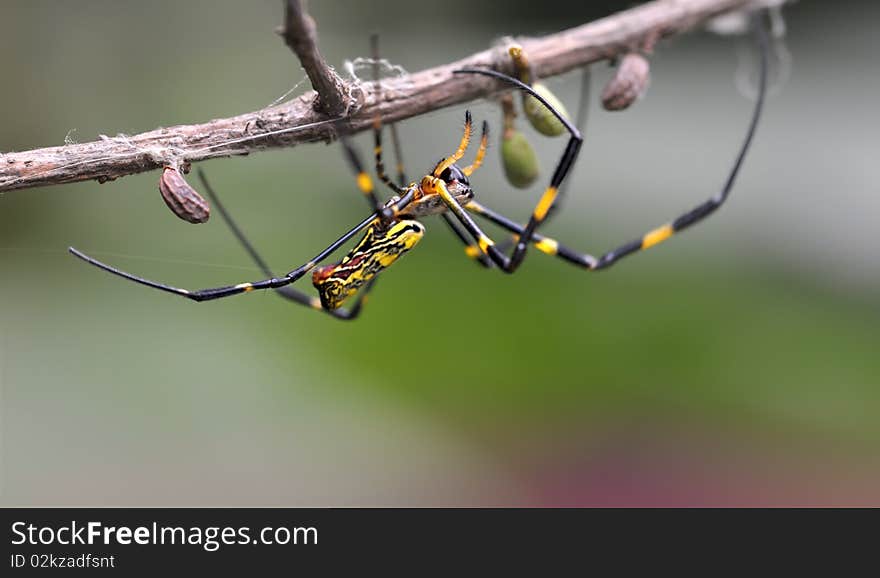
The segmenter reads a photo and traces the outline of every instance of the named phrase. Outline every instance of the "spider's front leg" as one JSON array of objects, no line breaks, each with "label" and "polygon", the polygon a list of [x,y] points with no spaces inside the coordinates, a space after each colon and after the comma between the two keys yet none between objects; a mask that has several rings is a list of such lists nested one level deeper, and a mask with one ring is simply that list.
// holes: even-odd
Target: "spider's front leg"
[{"label": "spider's front leg", "polygon": [[[510,256],[506,255],[477,225],[461,205],[447,189],[444,182],[438,178],[441,174],[435,169],[434,177],[423,180],[423,188],[439,194],[449,209],[475,239],[480,250],[505,272],[512,273],[517,269],[524,259],[528,248],[538,227],[551,212],[559,196],[560,187],[577,158],[583,141],[580,131],[544,98],[529,86],[516,79],[493,70],[481,69],[459,69],[455,73],[484,75],[499,79],[531,95],[547,108],[562,124],[568,131],[570,136],[565,149],[555,169],[550,182],[535,207],[527,223],[517,241]],[[445,168],[460,158],[461,154],[457,152],[442,162],[438,167]]]},{"label": "spider's front leg", "polygon": [[[759,48],[759,90],[745,136],[739,148],[731,168],[720,192],[670,221],[597,257],[570,249],[555,240],[536,233],[531,238],[532,243],[543,252],[563,259],[569,262],[592,271],[608,268],[626,256],[651,248],[667,240],[677,233],[700,222],[716,211],[726,200],[729,196],[753,139],[761,116],[766,90],[768,40],[766,31],[762,23],[758,22],[755,31]],[[522,239],[526,236],[526,229],[512,220],[474,201],[470,201],[465,205],[465,209],[491,221]]]},{"label": "spider's front leg", "polygon": [[464,227],[467,232],[473,237],[480,252],[488,256],[495,265],[505,272],[513,272],[517,266],[512,264],[511,259],[496,247],[494,241],[484,233],[447,188],[443,180],[436,177],[426,176],[421,183],[421,190],[428,194],[436,194],[440,196],[446,206]]},{"label": "spider's front leg", "polygon": [[[363,289],[351,308],[325,309],[322,304],[320,298],[312,296],[291,286],[285,286],[274,289],[276,294],[290,301],[316,310],[323,311],[333,317],[342,320],[353,320],[357,318],[367,297],[375,282],[371,280]],[[208,181],[203,171],[199,169],[198,175],[202,183],[203,188],[207,193],[212,203],[218,210],[222,218],[257,266],[267,277],[274,277],[275,275],[265,260],[256,249],[229,213]]]},{"label": "spider's front leg", "polygon": [[464,208],[445,190],[442,181],[434,187],[455,215],[461,220],[479,243],[480,248],[506,271],[511,273],[520,264],[530,243],[535,243],[543,252],[560,257],[590,270],[600,270],[611,266],[624,257],[660,244],[679,232],[702,221],[722,206],[731,193],[737,176],[752,142],[760,119],[766,92],[768,38],[764,23],[758,18],[755,23],[754,30],[759,50],[759,90],[745,136],[721,191],[678,217],[598,257],[573,251],[562,246],[554,240],[535,234],[536,228],[547,218],[557,201],[559,188],[577,157],[581,143],[580,132],[528,87],[517,80],[492,70],[465,69],[454,71],[458,73],[480,74],[497,78],[514,85],[538,98],[569,130],[571,137],[551,181],[538,203],[527,225],[523,227],[473,201],[467,204],[467,209],[483,216],[518,235],[518,241],[512,255],[508,259],[466,214]]},{"label": "spider's front leg", "polygon": [[534,242],[535,230],[539,224],[545,220],[557,198],[559,187],[577,156],[582,141],[579,134],[575,131],[570,140],[553,176],[550,185],[545,191],[535,208],[527,225],[521,229],[511,255],[509,256],[499,249],[491,238],[483,232],[470,215],[449,190],[442,179],[430,176],[423,179],[421,187],[423,191],[439,195],[447,207],[473,237],[480,251],[488,256],[503,272],[513,273],[523,261],[529,244]]},{"label": "spider's front leg", "polygon": [[[68,248],[70,253],[92,265],[112,274],[142,285],[173,294],[198,302],[223,298],[264,289],[288,289],[287,295],[296,295],[286,287],[313,270],[344,244],[360,232],[381,223],[381,216],[374,213],[355,226],[306,263],[280,277],[271,276],[267,279],[193,291],[161,283],[128,273],[92,258],[72,247]],[[413,201],[414,192],[410,191],[401,198],[392,201],[387,205],[396,213]],[[295,301],[314,307],[316,302],[303,295],[293,296]],[[264,265],[262,259],[255,258]]]}]

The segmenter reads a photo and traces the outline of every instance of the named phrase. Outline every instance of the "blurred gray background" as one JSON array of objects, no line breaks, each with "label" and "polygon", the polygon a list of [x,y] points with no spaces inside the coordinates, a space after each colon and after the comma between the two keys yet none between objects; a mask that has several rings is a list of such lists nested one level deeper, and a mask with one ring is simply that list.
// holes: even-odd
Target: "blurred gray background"
[{"label": "blurred gray background", "polygon": [[[707,222],[604,273],[591,275],[535,252],[514,277],[477,268],[436,218],[423,244],[383,277],[361,320],[347,325],[263,293],[198,305],[116,279],[67,255],[68,244],[135,273],[192,289],[258,279],[259,275],[218,216],[196,227],[173,218],[156,192],[157,171],[101,185],[93,182],[13,192],[0,196],[0,502],[4,505],[292,505],[880,505],[880,358],[877,354],[880,276],[877,109],[880,80],[876,30],[880,9],[875,2],[799,2],[786,10],[792,77],[767,103],[763,123],[730,202]],[[273,28],[282,21],[280,1],[4,1],[0,13],[0,50],[5,66],[0,102],[0,151],[23,150],[228,116],[266,106],[305,76]],[[566,243],[596,254],[666,221],[717,191],[733,159],[752,107],[734,82],[746,41],[696,33],[660,43],[652,60],[653,82],[645,99],[626,113],[605,113],[593,97],[590,124],[564,212],[548,230]],[[510,33],[539,36],[626,8],[627,3],[524,2],[311,2],[322,51],[333,65],[367,54],[369,32],[381,33],[383,56],[412,72],[465,56]],[[238,221],[278,272],[298,266],[367,213],[337,146],[314,145],[202,163]],[[456,145],[465,107],[456,106],[401,124],[410,176],[425,170]],[[500,173],[497,142],[474,181],[481,202],[524,219],[541,191],[510,189]],[[541,154],[546,179],[564,144],[528,133]],[[548,83],[575,110],[580,76],[575,72]],[[501,115],[492,103],[472,103],[468,108],[498,128]],[[600,64],[593,69],[599,87],[612,71]]]}]

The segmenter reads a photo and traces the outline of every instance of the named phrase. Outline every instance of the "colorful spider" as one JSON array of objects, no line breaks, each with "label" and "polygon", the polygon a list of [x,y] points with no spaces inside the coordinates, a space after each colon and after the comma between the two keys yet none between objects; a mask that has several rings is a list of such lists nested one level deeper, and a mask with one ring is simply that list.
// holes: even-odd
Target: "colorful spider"
[{"label": "colorful spider", "polygon": [[[667,223],[598,257],[576,251],[540,233],[538,229],[558,203],[560,188],[577,158],[582,142],[581,132],[528,85],[497,71],[485,69],[459,69],[454,73],[487,76],[530,94],[546,106],[568,131],[570,138],[549,182],[524,226],[476,202],[470,178],[483,162],[487,148],[488,124],[484,122],[479,146],[472,164],[460,166],[472,137],[473,126],[471,113],[465,112],[464,133],[455,152],[444,158],[419,180],[404,185],[403,168],[398,162],[399,183],[393,182],[385,173],[382,154],[382,126],[378,118],[374,125],[376,175],[395,195],[384,203],[375,192],[372,181],[363,169],[356,152],[346,138],[341,139],[349,160],[357,175],[358,186],[370,201],[373,212],[304,264],[281,276],[276,276],[233,221],[200,171],[205,189],[235,234],[267,278],[262,280],[191,291],[142,278],[100,262],[71,247],[69,252],[89,263],[131,281],[196,301],[206,301],[263,289],[273,289],[286,298],[342,319],[355,319],[381,271],[389,267],[421,240],[426,229],[417,219],[439,214],[467,246],[467,253],[485,265],[512,274],[522,264],[530,246],[590,271],[608,268],[623,257],[659,244],[678,232],[708,217],[727,200],[751,143],[762,111],[767,75],[767,39],[763,25],[756,27],[760,59],[759,91],[745,137],[722,189],[709,199]],[[505,250],[482,231],[473,216],[486,219],[513,234],[512,249]],[[322,265],[337,250],[360,233],[364,236],[338,263]],[[309,273],[319,296],[313,297],[290,286]],[[348,310],[341,306],[352,297],[354,302]],[[392,135],[399,153],[396,136],[392,127]]]}]

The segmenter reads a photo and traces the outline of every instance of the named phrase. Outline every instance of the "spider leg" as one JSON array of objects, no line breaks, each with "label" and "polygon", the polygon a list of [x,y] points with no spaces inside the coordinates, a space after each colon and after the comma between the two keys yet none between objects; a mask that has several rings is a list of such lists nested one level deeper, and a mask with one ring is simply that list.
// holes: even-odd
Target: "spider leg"
[{"label": "spider leg", "polygon": [[[589,66],[585,66],[582,70],[581,88],[578,109],[576,116],[575,125],[580,134],[584,136],[589,113],[589,105],[591,97],[591,70]],[[571,183],[570,179],[563,182],[560,186],[557,198],[548,211],[547,215],[543,221],[539,224],[539,228],[547,224],[561,208]]]},{"label": "spider leg", "polygon": [[523,260],[534,233],[539,224],[544,221],[557,199],[560,186],[576,159],[583,141],[581,134],[572,124],[529,86],[513,78],[493,70],[481,69],[458,69],[454,73],[479,74],[494,77],[513,85],[533,96],[548,108],[570,133],[569,140],[553,174],[549,185],[545,190],[535,207],[529,220],[518,240],[510,256],[501,251],[490,238],[485,235],[449,193],[439,179],[435,179],[437,191],[449,208],[477,241],[480,249],[490,257],[495,264],[505,272],[512,273],[517,269]]},{"label": "spider leg", "polygon": [[[444,221],[455,235],[459,238],[464,245],[465,253],[485,268],[491,268],[494,264],[487,254],[480,250],[479,246],[473,243],[468,239],[467,232],[455,220],[447,211],[441,214]],[[488,124],[484,122],[482,127],[481,144],[474,163],[463,170],[466,174],[470,174],[482,164],[488,144]]]},{"label": "spider leg", "polygon": [[356,176],[356,184],[367,200],[372,210],[380,212],[383,207],[383,203],[377,194],[372,180],[368,173],[364,170],[359,154],[347,136],[343,136],[339,139],[345,153],[345,157]]},{"label": "spider leg", "polygon": [[[395,184],[387,175],[385,171],[382,153],[382,124],[381,115],[377,112],[373,120],[374,147],[375,167],[377,176],[381,181],[398,194],[405,190],[405,183],[403,182],[403,168],[399,148],[394,148],[397,154],[398,164],[398,175],[401,179],[400,185]],[[371,48],[371,53],[373,62],[372,69],[373,74],[375,99],[377,103],[382,101],[384,97],[380,80],[378,61],[379,59],[378,34],[372,34],[370,38]],[[396,136],[396,130],[392,128],[392,134]]]},{"label": "spider leg", "polygon": [[[75,256],[91,264],[108,272],[139,284],[170,293],[182,296],[198,302],[227,297],[256,290],[281,288],[296,281],[312,270],[345,243],[371,225],[381,219],[381,215],[374,213],[359,223],[306,263],[292,270],[282,277],[273,277],[257,281],[193,291],[168,285],[137,276],[103,263],[79,251],[73,247],[69,247],[69,252]],[[414,192],[410,192],[389,206],[394,211],[398,211],[407,206],[413,200]]]},{"label": "spider leg", "polygon": [[[311,296],[291,286],[286,286],[275,289],[276,294],[291,301],[314,309],[323,311],[335,318],[346,320],[354,320],[359,314],[367,294],[372,287],[375,278],[363,288],[350,310],[342,308],[333,310],[324,309],[319,298],[315,296]],[[224,221],[264,275],[268,277],[276,276],[262,257],[231,216],[208,181],[204,171],[199,169],[198,174],[203,187],[211,201],[212,205],[216,207]]]},{"label": "spider leg", "polygon": [[[472,245],[466,233],[456,221],[447,213],[442,213],[442,217],[444,221],[456,237],[465,245],[465,249],[468,255],[477,260],[483,267],[490,268],[493,264],[489,257],[480,251],[476,246]],[[389,125],[391,134],[391,138],[397,161],[398,176],[400,185],[405,187],[406,181],[402,153],[396,129],[396,124]]]},{"label": "spider leg", "polygon": [[[719,193],[668,223],[651,231],[639,238],[624,244],[598,257],[578,252],[564,246],[554,239],[535,233],[530,241],[540,250],[590,270],[600,270],[610,266],[620,259],[637,251],[647,249],[664,241],[676,233],[706,218],[721,206],[728,197],[755,134],[762,110],[766,86],[766,55],[767,51],[766,30],[759,24],[757,33],[761,50],[760,89],[744,140],[737,154],[735,161],[722,189]],[[522,238],[526,231],[524,227],[502,215],[472,200],[463,208],[483,217]]]},{"label": "spider leg", "polygon": [[495,245],[494,241],[483,232],[461,205],[447,189],[444,182],[438,178],[438,170],[460,156],[469,136],[470,126],[470,116],[466,115],[465,133],[458,151],[436,168],[429,185],[442,199],[448,208],[477,243],[477,248],[484,253],[504,272],[512,273],[518,268],[525,256],[527,247],[531,242],[536,228],[545,218],[558,195],[558,189],[576,158],[582,143],[582,136],[571,123],[548,105],[546,101],[528,86],[515,79],[491,70],[463,69],[453,72],[481,74],[500,78],[513,84],[532,95],[548,107],[565,126],[569,130],[570,138],[548,186],[535,208],[528,223],[522,232],[511,255],[507,255]]},{"label": "spider leg", "polygon": [[[383,209],[383,203],[375,191],[373,182],[369,174],[365,171],[360,155],[348,136],[341,136],[340,140],[348,163],[355,173],[357,186],[366,197],[372,209],[377,212]],[[377,156],[377,175],[396,192],[398,193],[406,187],[406,181],[396,125],[390,125],[393,144],[397,161],[398,181],[396,186],[389,182],[384,172],[381,156]],[[375,90],[377,95],[377,99],[381,100],[382,95],[378,63],[379,59],[378,48],[378,35],[374,33],[371,37],[371,44],[373,64],[372,71]],[[381,132],[381,120],[377,119],[374,123],[374,132]],[[376,139],[376,145],[381,152],[381,134],[377,134]]]},{"label": "spider leg", "polygon": [[406,174],[402,152],[402,148],[400,144],[400,140],[397,128],[397,124],[393,123],[389,125],[389,130],[391,135],[392,145],[395,154],[398,185],[402,187],[406,186],[408,182]]},{"label": "spider leg", "polygon": [[[512,272],[511,261],[504,253],[497,249],[493,240],[484,233],[463,207],[448,190],[444,182],[437,177],[433,177],[430,182],[431,190],[440,196],[449,210],[476,242],[476,248],[491,259],[493,263],[506,272]],[[423,181],[423,189],[427,188]]]},{"label": "spider leg", "polygon": [[[591,255],[580,253],[563,245],[554,239],[534,232],[531,243],[539,250],[547,254],[559,257],[573,264],[589,269],[594,268],[598,260]],[[495,211],[486,207],[475,201],[471,201],[463,207],[469,211],[482,217],[512,233],[515,241],[523,234],[524,230],[523,226]]]},{"label": "spider leg", "polygon": [[[766,90],[767,60],[767,33],[763,23],[759,21],[755,27],[760,57],[760,70],[759,91],[745,137],[740,147],[731,170],[720,192],[709,199],[671,221],[650,231],[639,238],[623,244],[597,258],[572,251],[560,245],[553,239],[535,236],[535,229],[545,219],[558,198],[558,187],[577,155],[580,142],[577,130],[565,123],[572,136],[548,188],[543,195],[526,226],[522,227],[474,202],[468,203],[468,209],[484,216],[518,235],[518,239],[513,254],[508,258],[485,236],[471,219],[461,216],[463,209],[442,186],[436,187],[449,207],[479,243],[481,249],[488,254],[505,272],[512,272],[520,263],[525,252],[525,246],[537,239],[544,239],[542,249],[539,241],[535,244],[544,252],[554,254],[593,270],[604,269],[626,256],[654,246],[668,239],[676,233],[708,217],[724,203],[728,197],[753,139],[761,114]],[[469,69],[455,72],[478,73],[498,77],[527,91],[528,87],[511,78],[494,71]]]},{"label": "spider leg", "polygon": [[[475,247],[471,245],[466,233],[449,214],[443,213],[442,218],[453,233],[458,238],[466,245],[466,250],[484,267],[488,268],[492,266],[492,261]],[[405,167],[400,140],[396,123],[390,123],[389,128],[396,164],[398,186],[401,190],[405,188],[408,182],[406,176]],[[363,169],[357,153],[347,139],[342,139],[350,163],[357,173],[358,186],[366,193],[365,184],[372,192],[372,183]],[[377,94],[381,100],[382,92],[378,67],[380,58],[378,33],[370,36],[371,48],[371,55],[373,62],[373,77]],[[376,149],[377,169],[377,175],[385,181],[384,174],[384,166],[381,156],[382,147],[381,126],[381,119],[375,119],[374,124],[374,136]],[[378,201],[373,192],[374,202]]]},{"label": "spider leg", "polygon": [[754,137],[761,115],[765,98],[767,79],[768,42],[766,29],[762,20],[758,17],[755,24],[756,41],[759,47],[759,90],[745,136],[735,158],[733,165],[720,191],[715,195],[667,223],[648,232],[641,237],[623,244],[598,258],[595,269],[603,269],[612,265],[620,259],[635,252],[652,247],[666,240],[675,234],[703,220],[716,211],[728,198]]},{"label": "spider leg", "polygon": [[[396,124],[392,123],[389,126],[396,162],[397,176],[397,184],[401,187],[406,187],[407,183],[401,146]],[[380,76],[379,65],[380,60],[379,41],[379,37],[378,33],[373,33],[370,37],[373,79],[379,100],[383,99],[383,94]]]},{"label": "spider leg", "polygon": [[485,268],[490,268],[495,265],[488,256],[480,250],[479,246],[471,242],[466,231],[454,219],[449,213],[441,213],[443,219],[447,224],[451,230],[464,245],[465,253],[467,255]]},{"label": "spider leg", "polygon": [[[585,134],[590,110],[590,101],[592,81],[592,77],[589,66],[585,66],[581,74],[581,94],[577,114],[575,117],[575,126],[581,135]],[[540,226],[544,226],[560,209],[571,184],[571,178],[559,185],[559,194],[548,212],[546,217]]]},{"label": "spider leg", "polygon": [[[582,69],[579,103],[575,124],[577,131],[584,135],[589,112],[589,106],[591,95],[591,70],[588,65]],[[539,224],[538,230],[544,226],[558,213],[565,199],[571,180],[567,178],[560,187],[556,201],[550,208],[543,222]],[[498,248],[506,253],[517,240],[516,235],[499,243]],[[473,252],[466,250],[466,253],[473,258]]]}]

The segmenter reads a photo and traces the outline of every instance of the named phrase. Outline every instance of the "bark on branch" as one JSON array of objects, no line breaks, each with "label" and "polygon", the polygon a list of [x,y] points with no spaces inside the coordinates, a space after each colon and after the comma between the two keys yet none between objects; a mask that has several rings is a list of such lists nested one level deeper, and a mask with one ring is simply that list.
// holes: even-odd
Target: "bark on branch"
[{"label": "bark on branch", "polygon": [[317,48],[317,31],[315,21],[305,10],[305,0],[287,0],[285,8],[285,24],[280,32],[286,43],[297,56],[317,94],[316,107],[331,117],[341,117],[347,110],[348,103],[345,95],[344,82],[326,63]]},{"label": "bark on branch", "polygon": [[[94,179],[103,182],[124,176],[156,169],[168,164],[195,162],[218,157],[245,155],[265,148],[288,147],[303,143],[333,140],[340,132],[354,133],[369,129],[376,113],[390,123],[487,96],[501,88],[496,81],[470,75],[452,75],[453,70],[463,67],[489,67],[511,74],[510,62],[503,50],[489,49],[454,62],[383,82],[382,98],[376,99],[368,82],[355,87],[337,77],[322,77],[328,70],[314,44],[314,23],[300,10],[297,23],[298,2],[291,2],[285,16],[284,38],[301,59],[313,84],[321,93],[321,110],[315,110],[316,92],[310,92],[290,102],[241,115],[200,124],[173,126],[131,136],[103,137],[97,141],[0,155],[0,192]],[[658,0],[593,22],[544,37],[517,39],[527,51],[539,77],[555,76],[591,63],[612,58],[644,44],[645,40],[679,34],[723,13],[753,6],[756,0]],[[350,112],[349,116],[331,116],[337,110]]]}]

